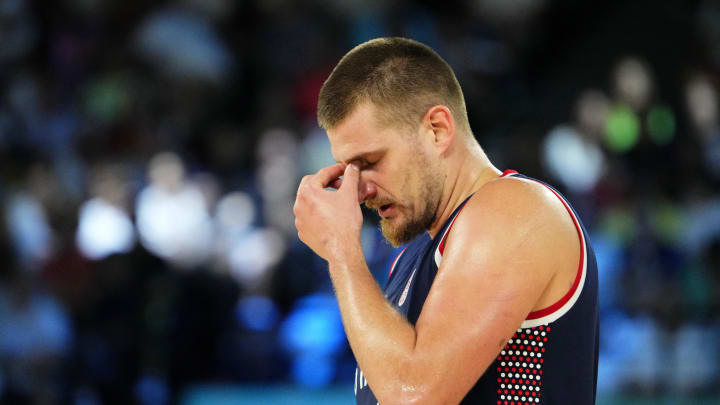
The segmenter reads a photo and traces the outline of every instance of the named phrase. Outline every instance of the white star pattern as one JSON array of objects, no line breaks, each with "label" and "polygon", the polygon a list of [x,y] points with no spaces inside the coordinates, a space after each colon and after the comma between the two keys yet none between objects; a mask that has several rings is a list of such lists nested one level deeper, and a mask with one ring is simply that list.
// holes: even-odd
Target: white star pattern
[{"label": "white star pattern", "polygon": [[497,405],[528,405],[539,404],[542,397],[541,382],[543,360],[542,355],[546,349],[544,343],[548,340],[547,336],[550,331],[549,325],[541,325],[536,327],[517,330],[500,352],[496,360],[496,369],[499,375],[497,389],[498,398]]}]

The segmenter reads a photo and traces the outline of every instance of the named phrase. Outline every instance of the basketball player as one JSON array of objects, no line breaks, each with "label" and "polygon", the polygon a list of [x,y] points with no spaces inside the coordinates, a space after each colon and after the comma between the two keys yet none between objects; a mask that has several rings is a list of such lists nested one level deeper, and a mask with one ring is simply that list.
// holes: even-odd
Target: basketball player
[{"label": "basketball player", "polygon": [[[450,66],[428,47],[406,38],[382,38],[359,45],[343,57],[321,89],[317,117],[328,134],[337,163],[301,180],[294,209],[299,238],[328,262],[348,340],[356,359],[355,392],[357,404],[523,404],[582,405],[595,403],[598,340],[597,265],[583,225],[567,201],[548,185],[509,170],[502,172],[493,166],[474,138],[469,125],[462,91]],[[392,266],[383,292],[374,281],[363,256],[360,235],[363,218],[358,202],[378,211],[384,236],[395,246],[406,245]]]}]

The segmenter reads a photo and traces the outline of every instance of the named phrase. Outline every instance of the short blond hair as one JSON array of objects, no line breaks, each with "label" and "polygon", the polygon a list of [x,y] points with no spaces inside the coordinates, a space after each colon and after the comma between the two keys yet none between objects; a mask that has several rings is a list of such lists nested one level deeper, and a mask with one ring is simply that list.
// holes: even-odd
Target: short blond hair
[{"label": "short blond hair", "polygon": [[463,92],[451,67],[433,49],[419,42],[405,38],[392,37],[374,39],[357,46],[347,53],[339,62],[321,88],[318,102],[317,117],[319,125],[327,130],[332,129],[351,113],[361,102],[370,101],[380,110],[379,123],[384,124],[417,127],[429,108],[435,105],[444,105],[449,108],[458,126],[468,131],[470,130]]}]

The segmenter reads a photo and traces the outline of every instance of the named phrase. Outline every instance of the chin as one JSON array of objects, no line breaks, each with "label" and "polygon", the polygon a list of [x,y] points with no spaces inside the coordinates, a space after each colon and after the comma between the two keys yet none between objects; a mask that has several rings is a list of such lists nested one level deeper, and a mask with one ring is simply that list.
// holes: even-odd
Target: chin
[{"label": "chin", "polygon": [[406,222],[392,223],[395,221],[401,221],[396,217],[391,218],[382,218],[380,222],[380,228],[382,233],[385,238],[392,246],[396,248],[411,241],[420,234],[426,230],[424,227],[417,223],[409,222],[411,223]]}]

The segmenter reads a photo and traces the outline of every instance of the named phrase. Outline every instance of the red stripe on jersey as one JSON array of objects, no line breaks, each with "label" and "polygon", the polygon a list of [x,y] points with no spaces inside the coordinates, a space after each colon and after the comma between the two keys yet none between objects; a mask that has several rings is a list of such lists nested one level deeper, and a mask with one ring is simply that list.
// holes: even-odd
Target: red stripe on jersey
[{"label": "red stripe on jersey", "polygon": [[526,318],[528,320],[537,319],[551,314],[560,308],[569,301],[577,289],[582,277],[585,250],[584,239],[582,234],[582,230],[573,212],[564,199],[556,192],[551,188],[542,183],[538,182],[547,188],[557,196],[563,204],[570,215],[577,230],[580,243],[580,258],[578,268],[574,282],[570,290],[559,300],[553,304],[545,308],[530,313]]},{"label": "red stripe on jersey", "polygon": [[[447,236],[455,221],[464,207],[465,206],[463,206],[453,219],[451,223],[443,236],[441,241],[440,242],[438,249],[441,255],[444,254],[445,240]],[[514,170],[508,169],[503,172],[499,177],[504,177],[513,174],[517,174],[518,172]]]},{"label": "red stripe on jersey", "polygon": [[388,276],[389,277],[393,271],[400,257],[404,252],[407,248],[404,248],[396,257],[393,262],[391,266],[389,271]]},{"label": "red stripe on jersey", "polygon": [[443,236],[440,242],[438,249],[441,255],[444,253],[445,241],[447,236],[455,221],[459,215],[462,210],[468,204],[465,204],[457,213],[451,222]]}]

